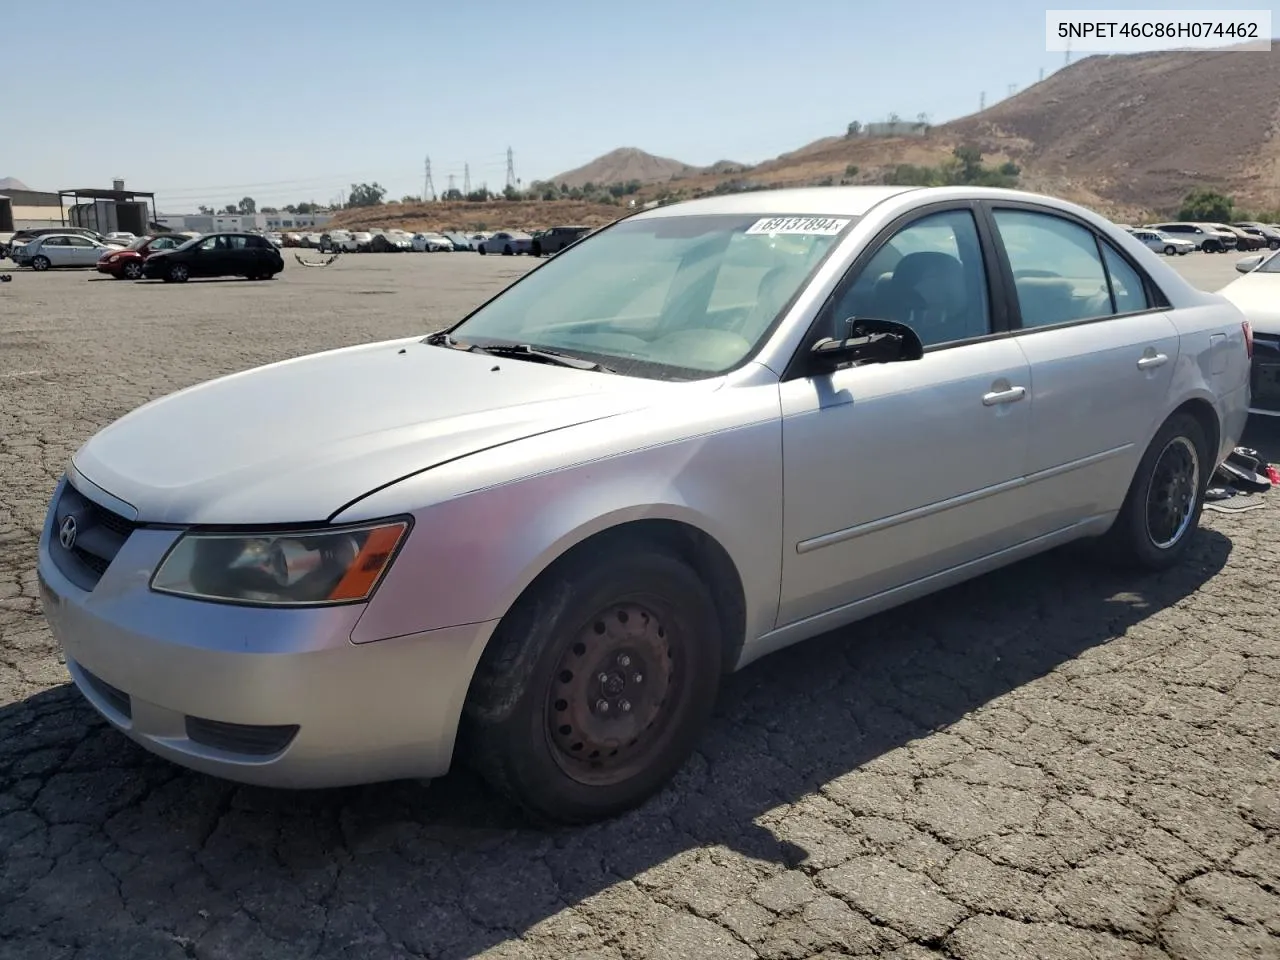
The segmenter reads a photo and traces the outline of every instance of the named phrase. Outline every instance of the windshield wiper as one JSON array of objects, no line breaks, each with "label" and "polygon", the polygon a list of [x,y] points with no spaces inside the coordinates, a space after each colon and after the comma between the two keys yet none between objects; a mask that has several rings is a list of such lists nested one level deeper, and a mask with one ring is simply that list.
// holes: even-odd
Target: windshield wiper
[{"label": "windshield wiper", "polygon": [[542,348],[534,348],[531,344],[497,343],[473,348],[488,354],[560,365],[576,369],[612,373],[612,369],[598,362]]},{"label": "windshield wiper", "polygon": [[423,342],[429,345],[442,346],[454,349],[473,351],[477,349],[474,345],[466,344],[455,339],[447,331],[439,331],[424,338]]}]

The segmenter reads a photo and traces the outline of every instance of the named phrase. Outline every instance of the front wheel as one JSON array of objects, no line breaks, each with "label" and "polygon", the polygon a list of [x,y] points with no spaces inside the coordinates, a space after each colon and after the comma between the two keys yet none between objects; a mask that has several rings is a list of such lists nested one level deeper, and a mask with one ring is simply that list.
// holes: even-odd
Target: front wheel
[{"label": "front wheel", "polygon": [[1167,420],[1153,439],[1139,464],[1120,512],[1106,538],[1112,557],[1128,564],[1154,570],[1167,569],[1182,559],[1197,529],[1203,506],[1204,493],[1213,470],[1208,438],[1199,421],[1188,413],[1178,413]]},{"label": "front wheel", "polygon": [[711,713],[720,680],[722,640],[716,608],[706,586],[686,564],[655,547],[640,546],[581,555],[549,573],[520,599],[500,624],[477,667],[464,710],[461,756],[492,784],[542,822],[583,823],[610,817],[632,808],[660,789],[684,765]]},{"label": "front wheel", "polygon": [[1166,245],[1163,252],[1167,256],[1172,256],[1177,252],[1175,247],[1171,245]]},{"label": "front wheel", "polygon": [[483,244],[478,247],[478,253],[482,256],[487,254],[487,249]]},{"label": "front wheel", "polygon": [[189,268],[184,264],[179,263],[171,265],[168,270],[166,275],[166,279],[171,282],[178,283],[186,282],[189,278]]},{"label": "front wheel", "polygon": [[123,275],[125,279],[132,280],[138,280],[142,278],[143,274],[143,265],[141,261],[128,261],[123,268]]},{"label": "front wheel", "polygon": [[505,256],[513,256],[513,249],[509,243],[503,247],[502,254]]}]

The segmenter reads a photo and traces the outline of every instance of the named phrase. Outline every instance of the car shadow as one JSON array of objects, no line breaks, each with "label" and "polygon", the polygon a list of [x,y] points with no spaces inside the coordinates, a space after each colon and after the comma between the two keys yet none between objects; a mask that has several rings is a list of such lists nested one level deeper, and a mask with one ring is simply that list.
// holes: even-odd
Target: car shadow
[{"label": "car shadow", "polygon": [[[402,943],[410,952],[435,957],[471,957],[619,883],[662,868],[675,858],[722,846],[760,861],[796,866],[814,854],[801,832],[779,837],[768,826],[770,812],[802,800],[890,751],[945,730],[987,703],[1027,684],[1197,591],[1226,565],[1232,542],[1217,530],[1203,529],[1182,565],[1161,574],[1136,575],[1115,570],[1081,546],[1055,551],[774,654],[727,679],[712,723],[695,756],[663,792],[639,809],[612,821],[581,828],[537,829],[464,770],[432,783],[403,782],[327,791],[295,792],[243,787],[188,772],[152,757],[111,729],[66,685],[0,709],[0,767],[6,784],[0,802],[49,836],[36,855],[11,844],[9,874],[24,875],[27,859],[56,847],[64,858],[20,890],[9,879],[1,929],[15,941],[55,927],[65,943],[102,943],[101,905],[127,904],[134,924],[187,944],[223,935],[235,917],[252,916],[265,935],[302,951],[318,946],[328,917],[352,943]],[[106,869],[58,868],[101,861]]]}]

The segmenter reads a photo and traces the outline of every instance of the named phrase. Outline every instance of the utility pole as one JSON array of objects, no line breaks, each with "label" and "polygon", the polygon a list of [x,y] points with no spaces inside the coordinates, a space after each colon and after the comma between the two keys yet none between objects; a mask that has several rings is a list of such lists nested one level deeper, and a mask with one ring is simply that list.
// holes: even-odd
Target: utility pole
[{"label": "utility pole", "polygon": [[435,190],[432,177],[431,162],[428,155],[425,160],[425,170],[424,189],[422,198],[423,202],[432,201],[436,200]]},{"label": "utility pole", "polygon": [[1045,72],[1043,67],[1041,67],[1039,73],[1039,80],[1042,81],[1044,80],[1044,72]]},{"label": "utility pole", "polygon": [[1064,67],[1070,65],[1071,61],[1071,52],[1070,41],[1068,38],[1064,60]]},{"label": "utility pole", "polygon": [[464,196],[470,196],[471,192],[471,189],[469,173],[469,164],[464,164],[464,183],[463,190]]},{"label": "utility pole", "polygon": [[980,94],[979,113],[985,109],[986,96],[984,90]]},{"label": "utility pole", "polygon": [[510,146],[507,151],[506,178],[506,184],[507,188],[515,188],[516,184],[516,179],[514,169],[513,151]]}]

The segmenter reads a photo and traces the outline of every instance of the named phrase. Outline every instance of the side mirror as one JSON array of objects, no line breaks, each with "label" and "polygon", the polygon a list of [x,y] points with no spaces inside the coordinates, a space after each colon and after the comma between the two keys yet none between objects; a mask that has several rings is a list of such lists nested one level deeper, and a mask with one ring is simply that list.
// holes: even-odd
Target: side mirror
[{"label": "side mirror", "polygon": [[1237,260],[1235,268],[1238,272],[1245,273],[1249,273],[1259,265],[1264,258],[1263,255],[1254,255]]},{"label": "side mirror", "polygon": [[881,363],[917,360],[923,356],[923,346],[916,332],[910,326],[892,321],[868,318],[848,318],[849,335],[845,339],[823,338],[810,347],[810,355],[816,366],[827,371],[846,365],[869,363]]}]

